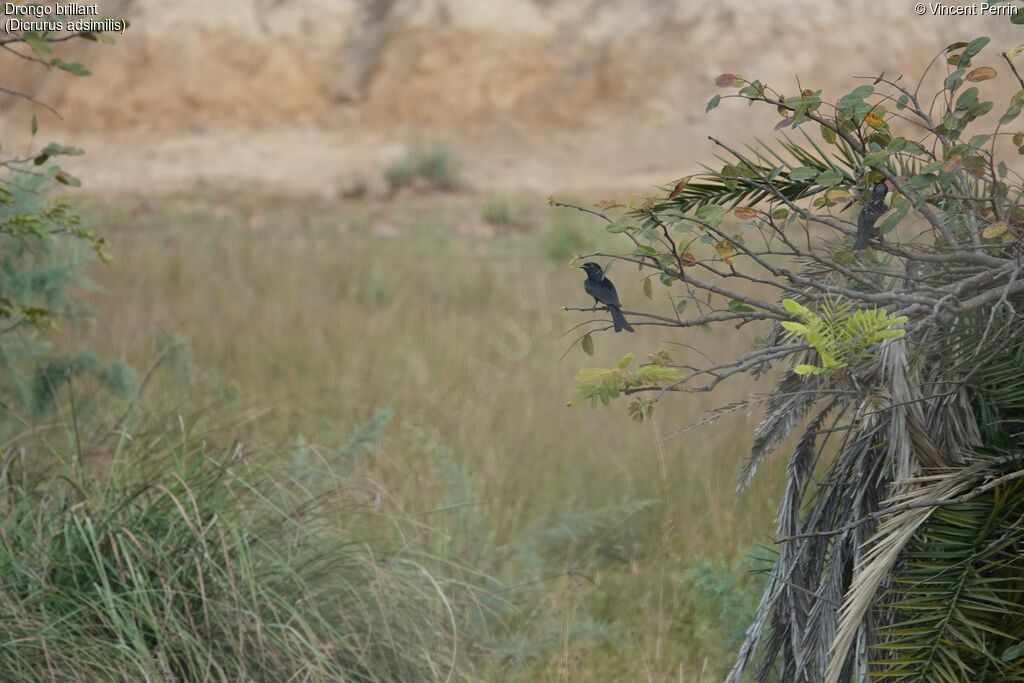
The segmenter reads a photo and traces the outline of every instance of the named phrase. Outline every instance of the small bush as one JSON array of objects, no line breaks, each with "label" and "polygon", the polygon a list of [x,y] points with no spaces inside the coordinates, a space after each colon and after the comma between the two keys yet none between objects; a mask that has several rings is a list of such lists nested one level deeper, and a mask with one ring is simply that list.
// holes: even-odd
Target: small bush
[{"label": "small bush", "polygon": [[406,187],[415,186],[442,191],[455,191],[461,186],[460,163],[457,154],[449,147],[441,143],[435,143],[428,145],[415,145],[405,154],[390,164],[384,171],[384,177],[392,192]]},{"label": "small bush", "polygon": [[728,562],[721,558],[701,560],[682,574],[681,579],[695,614],[704,615],[694,637],[704,641],[701,651],[721,650],[725,653],[732,653],[741,645],[748,625],[755,612],[764,581],[763,573],[765,561],[749,554],[738,561]]},{"label": "small bush", "polygon": [[487,198],[482,211],[482,219],[491,225],[522,229],[529,227],[529,218],[527,208],[519,201],[513,197],[506,195],[493,195]]}]

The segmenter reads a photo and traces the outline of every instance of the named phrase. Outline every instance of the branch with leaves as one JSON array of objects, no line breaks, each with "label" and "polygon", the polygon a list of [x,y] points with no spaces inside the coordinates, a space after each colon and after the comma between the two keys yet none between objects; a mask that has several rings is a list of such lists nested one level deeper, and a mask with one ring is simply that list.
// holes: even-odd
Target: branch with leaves
[{"label": "branch with leaves", "polygon": [[[83,228],[78,217],[63,197],[50,198],[48,190],[56,186],[78,187],[82,182],[55,162],[59,157],[74,157],[84,154],[84,149],[51,142],[29,154],[0,158],[0,166],[7,171],[7,177],[0,177],[0,234],[3,249],[33,249],[51,239],[68,238],[86,243],[102,261],[109,261],[105,240],[94,232]],[[77,76],[87,76],[90,72],[80,63],[66,61],[55,55],[53,46],[76,40],[114,42],[109,36],[96,31],[62,34],[26,31],[7,34],[0,39],[0,48],[13,59],[21,59],[38,65],[42,69],[59,69]],[[46,328],[55,325],[52,311],[44,303],[26,298],[24,292],[0,291],[0,335],[23,327]],[[23,100],[60,119],[57,110],[30,94],[0,85],[0,95]],[[29,150],[39,133],[39,118],[34,113],[31,119]],[[17,49],[27,47],[27,52]]]}]

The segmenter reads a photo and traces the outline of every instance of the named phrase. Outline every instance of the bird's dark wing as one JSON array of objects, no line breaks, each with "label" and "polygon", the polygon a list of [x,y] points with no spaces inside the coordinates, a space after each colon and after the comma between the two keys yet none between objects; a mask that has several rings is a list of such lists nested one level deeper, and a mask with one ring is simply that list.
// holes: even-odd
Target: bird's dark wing
[{"label": "bird's dark wing", "polygon": [[854,249],[858,250],[867,248],[874,233],[874,227],[877,220],[884,211],[879,211],[878,207],[868,204],[863,207],[858,216],[858,228],[855,242]]},{"label": "bird's dark wing", "polygon": [[601,284],[606,288],[608,300],[604,303],[621,308],[621,304],[614,284],[606,277]]},{"label": "bird's dark wing", "polygon": [[609,279],[605,278],[601,281],[597,282],[588,278],[585,282],[585,288],[586,292],[599,301],[607,306],[620,307],[621,305],[615,287]]}]

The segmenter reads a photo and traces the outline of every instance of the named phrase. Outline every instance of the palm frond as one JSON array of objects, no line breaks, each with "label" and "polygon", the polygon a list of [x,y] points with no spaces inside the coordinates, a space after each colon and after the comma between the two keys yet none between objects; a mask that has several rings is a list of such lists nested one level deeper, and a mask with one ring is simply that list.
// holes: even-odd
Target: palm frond
[{"label": "palm frond", "polygon": [[737,486],[737,493],[741,493],[750,484],[763,457],[774,449],[802,420],[818,398],[817,392],[809,386],[804,377],[790,371],[785,373],[776,386],[767,404],[766,414],[755,430],[755,440],[741,473]]},{"label": "palm frond", "polygon": [[886,608],[895,611],[894,623],[877,631],[882,639],[877,648],[874,676],[880,680],[912,680],[951,683],[967,680],[1021,680],[1024,676],[1024,657],[1013,648],[1024,640],[1024,555],[1019,551],[1024,540],[1024,484],[1019,479],[958,505],[936,509],[901,555],[900,566],[890,583]]},{"label": "palm frond", "polygon": [[[947,589],[952,590],[958,575],[975,571],[977,558],[972,553],[983,546],[974,541],[970,552],[965,551],[966,545],[953,545],[953,535],[959,533],[967,536],[1006,532],[1006,526],[975,525],[985,501],[974,504],[975,519],[954,507],[941,510],[934,502],[950,500],[973,489],[987,478],[1000,474],[1006,466],[1006,458],[994,459],[986,458],[977,460],[964,467],[925,476],[906,483],[914,485],[888,500],[880,509],[897,508],[879,526],[845,596],[824,682],[837,683],[845,679],[844,669],[854,644],[862,633],[867,615],[878,606],[882,586],[891,579],[898,564],[905,565],[908,579],[900,583],[896,593],[909,590],[910,583],[925,576],[930,581],[943,581]],[[894,652],[900,648],[921,650],[913,658],[891,655],[890,672],[900,672],[909,661],[936,679],[927,675],[909,680],[932,681],[962,681],[966,678],[941,678],[954,671],[947,666],[953,661],[933,651],[948,644],[943,640],[933,638],[935,628],[945,628],[946,621],[927,618],[925,622],[918,623],[914,600],[930,593],[932,586],[926,582],[917,588],[918,594],[907,594],[911,602],[901,606],[907,612],[916,612],[913,616],[904,616],[895,627],[880,627],[877,632],[888,639],[883,647]],[[960,552],[960,556],[937,558],[935,544],[925,531],[933,514],[940,520],[960,519],[961,528],[942,533],[951,553]],[[1024,512],[1024,488],[1013,487],[1018,491],[1013,496],[1018,525]],[[932,632],[914,629],[924,623],[931,623]],[[976,631],[965,631],[962,635],[968,642]],[[951,595],[942,595],[939,600],[945,605]],[[992,605],[979,598],[973,605]],[[1018,610],[1024,608],[1020,600],[1024,595],[1017,595]],[[1014,538],[1024,538],[1022,529]],[[1004,493],[993,490],[993,497]],[[961,567],[951,572],[950,567]]]},{"label": "palm frond", "polygon": [[[684,186],[673,199],[655,204],[650,210],[659,213],[674,210],[684,214],[710,203],[730,208],[742,204],[750,206],[766,200],[776,200],[775,191],[792,201],[825,191],[828,187],[817,183],[814,178],[801,180],[790,177],[791,172],[800,167],[812,168],[819,173],[833,170],[842,174],[844,182],[856,184],[857,159],[853,151],[843,143],[840,155],[830,156],[815,145],[813,153],[785,137],[780,140],[781,153],[761,141],[758,148],[750,148],[751,154],[741,156],[738,164],[728,164],[723,171],[706,168],[706,172]],[[764,177],[771,180],[771,189],[765,184]]]}]

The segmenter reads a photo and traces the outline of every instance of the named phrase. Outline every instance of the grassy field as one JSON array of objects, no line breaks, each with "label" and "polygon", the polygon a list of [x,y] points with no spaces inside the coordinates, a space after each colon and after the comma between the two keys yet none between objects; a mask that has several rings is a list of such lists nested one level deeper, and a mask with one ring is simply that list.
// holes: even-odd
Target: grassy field
[{"label": "grassy field", "polygon": [[[723,672],[757,592],[749,554],[770,540],[782,470],[771,464],[738,502],[733,485],[757,416],[738,414],[676,439],[662,439],[712,408],[749,394],[753,385],[725,386],[713,396],[690,395],[666,398],[648,424],[633,423],[623,402],[605,408],[567,407],[576,368],[612,364],[627,350],[641,355],[668,348],[679,360],[691,353],[672,342],[691,343],[718,358],[751,344],[753,330],[728,336],[697,330],[681,334],[642,328],[637,335],[598,335],[594,359],[575,348],[559,360],[577,334],[561,335],[587,317],[561,311],[562,305],[586,305],[581,271],[570,266],[572,255],[612,244],[600,224],[579,213],[548,208],[541,197],[490,197],[467,194],[406,195],[390,201],[297,199],[249,193],[222,193],[206,188],[186,196],[91,198],[81,207],[88,221],[111,239],[115,262],[90,268],[97,324],[72,330],[105,352],[123,355],[144,370],[155,337],[166,332],[183,338],[204,379],[182,406],[229,403],[256,418],[239,430],[240,438],[265,443],[344,444],[361,425],[372,431],[372,444],[358,464],[362,485],[379,505],[422,522],[435,557],[477,569],[492,596],[495,618],[465,636],[481,681],[713,681]],[[624,302],[638,304],[643,297],[638,274],[619,265],[613,273]],[[147,390],[146,405],[171,401],[158,383]],[[649,306],[669,308],[656,294]]]}]

